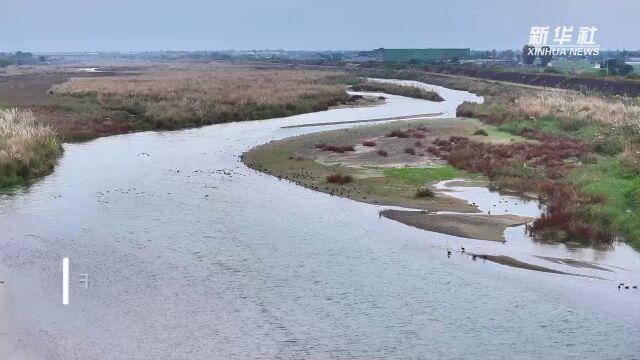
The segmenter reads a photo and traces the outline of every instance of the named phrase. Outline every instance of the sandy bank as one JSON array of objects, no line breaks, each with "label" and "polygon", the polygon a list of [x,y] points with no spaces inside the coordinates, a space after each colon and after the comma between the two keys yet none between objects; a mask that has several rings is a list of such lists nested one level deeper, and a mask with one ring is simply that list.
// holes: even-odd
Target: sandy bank
[{"label": "sandy bank", "polygon": [[460,237],[483,240],[498,241],[504,241],[504,231],[509,227],[521,225],[527,223],[533,219],[516,215],[494,215],[472,214],[432,214],[415,211],[389,210],[383,210],[382,215],[390,219],[421,229]]}]

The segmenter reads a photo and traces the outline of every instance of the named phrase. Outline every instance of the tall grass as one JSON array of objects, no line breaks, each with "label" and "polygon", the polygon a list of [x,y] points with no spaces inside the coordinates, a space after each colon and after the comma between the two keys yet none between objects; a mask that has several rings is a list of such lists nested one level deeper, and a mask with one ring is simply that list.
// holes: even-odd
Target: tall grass
[{"label": "tall grass", "polygon": [[0,188],[21,183],[26,180],[45,175],[52,171],[57,159],[62,152],[62,147],[53,130],[49,127],[38,124],[34,115],[29,110],[7,109],[0,109]]},{"label": "tall grass", "polygon": [[564,119],[591,121],[606,125],[629,124],[640,129],[640,106],[618,100],[569,92],[548,92],[542,91],[518,97],[509,108],[514,114],[515,118],[532,117],[538,118],[549,117]]},{"label": "tall grass", "polygon": [[558,126],[566,130],[576,130],[586,125],[594,125],[610,127],[626,127],[640,134],[640,107],[635,102],[571,92],[531,91],[514,97],[494,97],[481,104],[464,103],[458,110],[458,115],[479,118],[488,122],[500,124],[521,119],[532,120],[533,122],[550,119],[559,122]]},{"label": "tall grass", "polygon": [[138,75],[73,79],[52,89],[55,94],[93,99],[106,109],[123,110],[144,120],[147,126],[155,128],[178,128],[223,122],[269,118],[323,110],[348,100],[340,73],[317,71],[259,69],[236,67],[191,66],[186,68],[177,67],[152,69]]}]

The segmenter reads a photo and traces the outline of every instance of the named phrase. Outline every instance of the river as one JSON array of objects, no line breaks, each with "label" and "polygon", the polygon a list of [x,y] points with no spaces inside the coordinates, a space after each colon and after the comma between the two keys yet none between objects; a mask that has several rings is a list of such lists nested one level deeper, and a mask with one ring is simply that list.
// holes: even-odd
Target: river
[{"label": "river", "polygon": [[[441,112],[450,118],[461,101],[481,101],[473,94],[436,87],[447,101],[439,103],[388,95],[385,105],[361,108],[343,108],[285,118],[215,125],[180,131],[139,133],[108,137],[81,144],[65,144],[65,153],[54,173],[32,185],[0,195],[0,275],[10,313],[3,321],[5,353],[9,359],[95,359],[99,360],[176,359],[500,359],[562,358],[571,359],[636,358],[640,355],[640,290],[617,290],[617,277],[638,281],[639,255],[623,245],[607,250],[581,249],[535,243],[523,235],[522,228],[508,229],[508,244],[488,243],[422,231],[377,216],[380,207],[318,193],[246,168],[238,158],[244,151],[268,141],[311,132],[354,126],[348,125],[282,129],[289,125],[377,118]],[[536,250],[545,255],[562,256],[573,253],[629,266],[604,280],[534,272],[471,259],[456,253],[449,259],[444,249],[463,246],[498,252],[501,245],[511,255],[531,256]],[[61,305],[62,257],[70,257],[71,269],[70,305]],[[88,289],[81,281],[81,274],[88,274]]]}]

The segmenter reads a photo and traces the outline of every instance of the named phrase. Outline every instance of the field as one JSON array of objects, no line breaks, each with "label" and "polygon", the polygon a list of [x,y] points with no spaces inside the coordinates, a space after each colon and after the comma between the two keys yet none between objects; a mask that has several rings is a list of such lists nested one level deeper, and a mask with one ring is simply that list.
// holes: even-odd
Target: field
[{"label": "field", "polygon": [[99,72],[84,72],[70,66],[42,66],[5,69],[0,75],[0,107],[17,107],[30,109],[40,122],[53,128],[62,141],[81,141],[109,135],[155,129],[175,129],[223,122],[284,116],[325,109],[338,104],[354,104],[345,92],[345,84],[352,80],[341,72],[291,69],[281,67],[237,65],[225,63],[196,64],[184,63],[160,64],[154,63],[141,63],[133,65],[120,64],[103,66]]},{"label": "field", "polygon": [[323,110],[346,102],[349,98],[345,91],[344,76],[335,72],[278,69],[260,69],[236,66],[192,65],[188,66],[150,67],[139,74],[92,78],[75,78],[51,88],[54,96],[79,99],[107,110],[119,113],[119,120],[127,120],[134,129],[174,129],[234,121],[251,120],[286,116]]},{"label": "field", "polygon": [[[468,83],[478,79],[490,81],[494,84],[497,82],[515,84],[519,86],[508,86],[516,90],[520,87],[555,89],[598,92],[603,94],[636,97],[640,96],[640,81],[634,79],[611,76],[602,77],[585,74],[559,74],[547,73],[536,69],[522,68],[467,66],[455,65],[427,65],[408,68],[403,65],[392,66],[388,65],[382,66],[373,64],[368,68],[363,68],[357,71],[358,74],[371,77],[416,80],[441,85],[440,81],[452,82],[445,77],[460,78]],[[434,79],[434,83],[422,80],[427,78]],[[474,87],[476,85],[466,84]],[[468,91],[478,93],[469,89]]]}]

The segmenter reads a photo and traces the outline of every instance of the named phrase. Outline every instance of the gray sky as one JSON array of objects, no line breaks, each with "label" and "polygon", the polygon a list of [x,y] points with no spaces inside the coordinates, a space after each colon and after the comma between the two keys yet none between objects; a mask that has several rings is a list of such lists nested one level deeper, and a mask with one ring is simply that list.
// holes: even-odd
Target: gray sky
[{"label": "gray sky", "polygon": [[575,26],[595,26],[599,29],[594,39],[603,49],[614,48],[640,49],[638,17],[640,10],[640,0],[593,1],[589,0],[528,1],[506,0],[446,0],[442,1],[410,0],[377,1],[371,0],[187,0],[176,1],[149,0],[0,0],[0,51],[97,51],[260,49],[294,49],[311,50],[334,49],[370,49],[382,47],[468,47],[475,49],[493,49],[519,48],[528,41],[530,26]]}]

